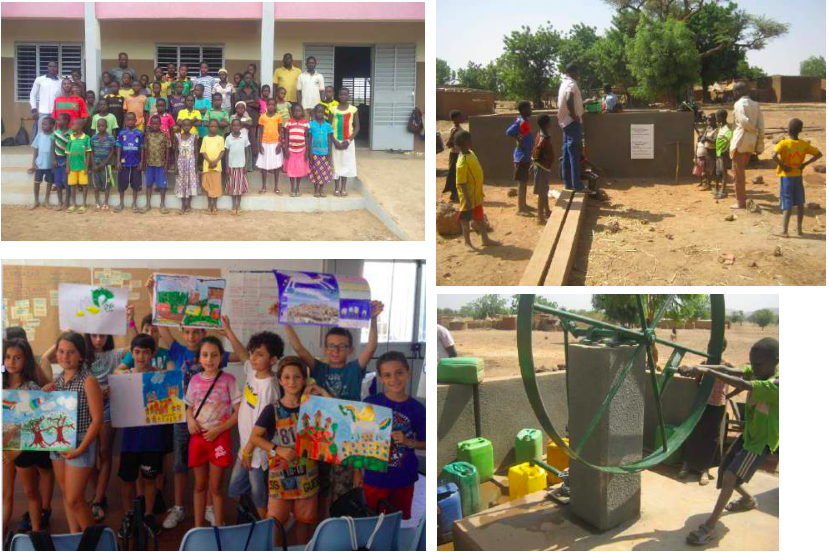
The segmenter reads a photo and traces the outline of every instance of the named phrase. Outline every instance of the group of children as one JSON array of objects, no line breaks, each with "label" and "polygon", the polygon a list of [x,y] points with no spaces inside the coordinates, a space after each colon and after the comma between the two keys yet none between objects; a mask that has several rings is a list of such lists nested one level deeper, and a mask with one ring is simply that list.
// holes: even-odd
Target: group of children
[{"label": "group of children", "polygon": [[[163,480],[170,467],[167,455],[172,452],[174,500],[160,526],[171,530],[185,519],[185,487],[191,470],[195,480],[193,507],[195,526],[226,524],[229,518],[224,508],[226,498],[250,498],[259,517],[273,517],[289,529],[296,543],[307,542],[316,523],[328,516],[329,506],[352,488],[363,487],[369,509],[380,511],[390,506],[410,518],[414,484],[418,477],[415,449],[425,449],[425,407],[405,393],[411,370],[404,355],[392,351],[380,356],[375,366],[384,391],[363,400],[390,408],[395,412],[388,472],[369,473],[344,465],[330,465],[296,455],[295,436],[301,396],[305,393],[361,401],[361,380],[377,346],[376,317],[383,311],[383,303],[372,301],[370,339],[356,359],[349,359],[354,351],[351,333],[343,328],[331,328],[325,336],[325,361],[314,358],[289,325],[285,329],[296,356],[284,356],[284,343],[276,333],[265,331],[252,336],[245,347],[233,332],[229,318],[224,317],[222,334],[232,344],[233,352],[226,352],[222,340],[200,329],[184,328],[182,342],[174,338],[169,328],[153,326],[151,314],[142,319],[139,333],[129,309],[130,347],[116,350],[112,335],[83,335],[70,331],[62,333],[54,346],[44,353],[38,365],[22,330],[8,332],[3,349],[4,361],[3,388],[78,392],[77,441],[75,448],[62,453],[4,451],[3,532],[9,539],[15,474],[19,476],[28,500],[28,510],[19,530],[42,530],[49,526],[53,482],[56,477],[61,490],[70,532],[77,532],[105,519],[115,431],[112,427],[110,398],[108,376],[160,370],[182,370],[185,389],[186,423],[123,428],[118,474],[124,515],[118,537],[127,540],[135,523],[142,523],[155,534],[161,530],[154,515],[164,513]],[[228,362],[244,362],[245,383],[241,391],[234,376],[224,370]],[[132,503],[137,494],[145,497],[145,519],[133,520]],[[231,431],[238,429],[240,448],[237,455],[232,454]],[[87,485],[95,489],[91,505],[85,500]],[[62,372],[53,378],[51,362],[59,364]],[[226,469],[232,468],[228,489],[223,484]],[[152,291],[154,283],[151,277],[146,286]]]},{"label": "group of children", "polygon": [[[46,181],[45,207],[52,208],[51,195],[53,187],[59,196],[55,211],[86,213],[89,187],[94,187],[95,211],[109,211],[110,190],[117,187],[119,202],[114,212],[124,211],[124,196],[129,188],[132,192],[132,212],[150,212],[153,187],[159,192],[161,214],[167,214],[166,197],[169,173],[175,173],[175,194],[181,201],[180,215],[192,212],[191,199],[203,190],[208,197],[208,213],[217,214],[217,200],[223,193],[232,196],[232,214],[240,215],[241,198],[249,190],[248,173],[258,167],[262,178],[261,194],[267,193],[267,175],[274,176],[274,193],[280,196],[279,177],[282,171],[290,178],[292,198],[300,195],[300,181],[307,176],[314,186],[314,197],[325,198],[324,187],[334,179],[334,196],[347,196],[346,179],[356,177],[356,154],[354,140],[360,131],[358,109],[349,103],[350,91],[342,87],[336,99],[333,86],[325,87],[322,101],[307,112],[300,103],[285,101],[285,89],[279,86],[271,98],[269,85],[257,86],[249,69],[235,85],[228,82],[226,69],[220,69],[217,78],[208,75],[208,65],[202,62],[199,77],[190,79],[186,64],[177,69],[170,63],[165,74],[162,66],[155,69],[156,80],[151,83],[146,75],[134,83],[130,72],[123,72],[120,84],[104,71],[101,95],[96,104],[95,91],[86,91],[79,74],[63,79],[61,95],[56,98],[52,117],[44,117],[32,144],[34,151],[30,173],[34,175],[34,203],[31,209],[39,208],[41,182]],[[139,192],[146,186],[146,204],[141,210],[138,205]]]}]

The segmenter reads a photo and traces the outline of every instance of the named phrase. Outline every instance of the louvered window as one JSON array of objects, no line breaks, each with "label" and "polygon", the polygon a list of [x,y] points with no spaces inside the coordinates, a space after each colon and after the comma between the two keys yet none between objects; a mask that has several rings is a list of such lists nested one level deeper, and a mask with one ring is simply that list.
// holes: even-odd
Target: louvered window
[{"label": "louvered window", "polygon": [[156,48],[156,65],[165,67],[172,62],[177,67],[185,63],[188,67],[188,76],[197,78],[200,74],[200,65],[202,61],[206,61],[208,65],[208,74],[218,78],[218,70],[224,66],[224,47],[220,45],[205,45],[191,44],[181,45],[159,44]]},{"label": "louvered window", "polygon": [[80,69],[84,80],[83,55],[83,45],[78,43],[17,43],[15,47],[15,101],[28,101],[35,79],[39,76],[46,74],[48,63],[53,60],[58,63],[58,77],[70,76],[73,69]]}]

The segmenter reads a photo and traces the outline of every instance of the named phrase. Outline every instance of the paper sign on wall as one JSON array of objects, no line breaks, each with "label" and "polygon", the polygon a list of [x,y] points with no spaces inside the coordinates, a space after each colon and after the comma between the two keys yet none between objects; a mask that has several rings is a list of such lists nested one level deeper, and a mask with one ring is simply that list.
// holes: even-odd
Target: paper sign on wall
[{"label": "paper sign on wall", "polygon": [[73,391],[46,392],[31,390],[3,390],[2,405],[3,448],[11,450],[50,451],[65,451],[75,448],[77,433],[77,392]]},{"label": "paper sign on wall", "polygon": [[300,408],[296,434],[298,456],[330,463],[350,466],[383,472],[388,468],[393,413],[389,408],[356,401],[347,401],[310,395]]},{"label": "paper sign on wall", "polygon": [[631,159],[654,159],[654,124],[631,124],[631,134],[630,138],[631,146]]},{"label": "paper sign on wall", "polygon": [[128,298],[128,290],[123,288],[111,288],[103,286],[95,286],[60,283],[59,288],[59,322],[61,330],[70,330],[81,333],[116,335],[126,335],[127,323],[126,310]]},{"label": "paper sign on wall", "polygon": [[221,315],[226,283],[225,279],[182,275],[154,274],[155,281],[153,301],[153,324],[164,326],[178,326],[211,329],[218,329],[222,328]]},{"label": "paper sign on wall", "polygon": [[299,272],[274,270],[279,289],[279,322],[284,324],[303,325],[338,326],[348,328],[361,328],[369,326],[371,317],[370,296],[370,289],[366,280],[361,277],[308,272]]},{"label": "paper sign on wall", "polygon": [[182,370],[168,370],[170,371],[146,372],[108,376],[110,390],[112,427],[132,427],[185,422],[183,374]]}]

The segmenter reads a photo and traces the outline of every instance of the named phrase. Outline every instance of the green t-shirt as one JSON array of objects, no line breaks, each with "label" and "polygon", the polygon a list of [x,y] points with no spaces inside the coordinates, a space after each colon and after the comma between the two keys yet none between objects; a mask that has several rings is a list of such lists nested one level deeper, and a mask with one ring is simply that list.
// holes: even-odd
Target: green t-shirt
[{"label": "green t-shirt", "polygon": [[748,377],[752,387],[746,405],[746,413],[745,428],[743,436],[745,449],[756,454],[761,454],[767,445],[772,453],[779,447],[779,386],[774,382],[774,378],[766,380],[756,380],[750,365],[743,368],[744,375]]},{"label": "green t-shirt", "polygon": [[69,170],[73,172],[86,170],[86,152],[91,151],[91,141],[89,135],[83,134],[79,137],[70,134],[67,150],[69,157]]},{"label": "green t-shirt", "polygon": [[57,157],[65,157],[69,138],[72,133],[71,129],[62,130],[56,127],[53,132],[53,138],[55,146],[55,153]]},{"label": "green t-shirt", "polygon": [[716,146],[716,154],[718,157],[729,150],[730,143],[732,135],[732,130],[728,125],[724,125],[719,128],[715,144]]},{"label": "green t-shirt", "polygon": [[[221,109],[215,110],[211,108],[207,112],[206,119],[209,123],[210,120],[225,121],[229,123],[229,116],[227,111]],[[223,128],[220,125],[219,130],[219,135],[225,135],[229,133],[229,125]],[[204,127],[209,129],[207,124],[205,122]]]},{"label": "green t-shirt", "polygon": [[118,125],[117,119],[114,114],[109,113],[105,116],[101,116],[100,114],[95,114],[92,119],[92,129],[95,134],[97,134],[97,120],[104,118],[107,122],[107,133],[113,136],[113,130],[119,128]]}]

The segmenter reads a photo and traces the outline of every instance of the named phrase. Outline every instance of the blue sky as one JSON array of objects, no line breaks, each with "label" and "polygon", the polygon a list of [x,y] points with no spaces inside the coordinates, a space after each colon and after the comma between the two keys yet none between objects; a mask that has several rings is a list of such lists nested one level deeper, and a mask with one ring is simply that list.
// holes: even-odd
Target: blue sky
[{"label": "blue sky", "polygon": [[[600,35],[610,24],[613,13],[612,8],[600,0],[561,1],[523,0],[514,4],[491,0],[479,0],[472,4],[442,0],[438,0],[436,9],[437,17],[437,57],[446,60],[453,69],[466,65],[468,61],[485,63],[499,56],[502,51],[502,36],[525,25],[535,28],[549,20],[558,31],[568,31],[575,23],[583,23],[597,28]],[[799,62],[813,55],[826,55],[826,0],[788,0],[784,2],[769,0],[738,0],[737,5],[753,14],[765,15],[790,24],[789,34],[772,42],[763,50],[748,52],[749,63],[761,67],[769,74],[799,75]]]},{"label": "blue sky", "polygon": [[[726,308],[730,310],[743,310],[748,312],[764,308],[779,308],[779,296],[775,294],[758,295],[754,294],[725,294]],[[561,306],[573,309],[587,309],[591,307],[591,300],[592,294],[549,294],[543,296],[556,302]],[[457,309],[481,296],[483,294],[437,294],[437,307]],[[509,294],[502,294],[502,297],[511,298]]]}]

